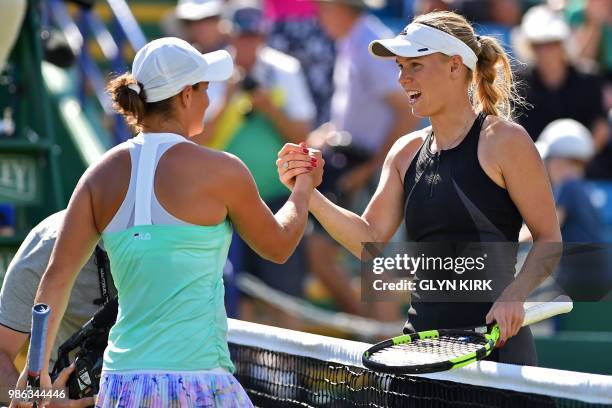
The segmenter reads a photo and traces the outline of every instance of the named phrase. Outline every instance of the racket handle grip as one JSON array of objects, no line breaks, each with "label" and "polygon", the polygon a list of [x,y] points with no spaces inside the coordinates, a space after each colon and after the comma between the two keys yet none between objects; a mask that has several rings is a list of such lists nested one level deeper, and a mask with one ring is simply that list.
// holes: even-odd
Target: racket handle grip
[{"label": "racket handle grip", "polygon": [[570,312],[573,307],[573,302],[568,296],[562,295],[548,302],[525,302],[525,314],[523,326],[526,326],[549,318],[561,314]]},{"label": "racket handle grip", "polygon": [[[45,352],[45,348],[47,329],[47,324],[51,309],[47,304],[40,303],[33,306],[32,311],[32,329],[28,357],[28,384],[30,385],[30,377],[34,382],[40,376],[40,372],[43,366],[43,360]],[[33,386],[38,386],[38,384],[31,384]]]}]

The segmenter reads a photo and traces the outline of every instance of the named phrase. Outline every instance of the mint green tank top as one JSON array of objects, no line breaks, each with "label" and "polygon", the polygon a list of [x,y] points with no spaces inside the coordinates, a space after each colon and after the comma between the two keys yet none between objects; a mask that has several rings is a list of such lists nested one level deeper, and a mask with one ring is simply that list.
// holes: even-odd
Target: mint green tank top
[{"label": "mint green tank top", "polygon": [[116,324],[112,327],[104,357],[103,369],[109,371],[155,370],[160,371],[188,371],[221,368],[233,372],[234,368],[230,359],[227,341],[227,318],[224,305],[224,288],[222,275],[231,239],[232,229],[228,221],[213,226],[179,225],[153,225],[151,219],[151,202],[156,164],[159,159],[156,155],[159,145],[187,142],[182,136],[170,134],[148,134],[139,136],[129,141],[130,148],[139,150],[138,166],[133,163],[129,189],[123,204],[109,226],[122,217],[132,220],[123,229],[105,230],[102,237],[109,256],[112,274],[118,292],[119,310]]}]

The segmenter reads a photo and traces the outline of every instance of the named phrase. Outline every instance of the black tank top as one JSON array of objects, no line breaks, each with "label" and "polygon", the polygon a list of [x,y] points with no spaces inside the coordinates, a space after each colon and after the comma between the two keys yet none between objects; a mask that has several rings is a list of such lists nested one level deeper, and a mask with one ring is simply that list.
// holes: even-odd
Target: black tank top
[{"label": "black tank top", "polygon": [[480,113],[463,141],[456,147],[435,153],[430,152],[432,132],[428,134],[415,159],[407,169],[404,180],[405,224],[409,241],[420,242],[450,241],[461,242],[517,242],[522,222],[522,217],[506,190],[494,183],[484,171],[479,162],[477,154],[479,137],[486,114]]},{"label": "black tank top", "polygon": [[[487,115],[480,112],[463,141],[455,148],[432,153],[430,147],[433,135],[429,134],[406,172],[404,181],[405,219],[408,241],[457,243],[474,242],[517,242],[523,218],[506,190],[495,184],[483,170],[478,159],[478,144],[481,130]],[[484,323],[492,302],[413,302],[411,303],[417,314],[408,320],[416,331],[440,328],[456,328],[476,326]],[[509,340],[503,349],[497,349],[488,359],[509,363],[535,365],[537,361],[532,337],[529,328],[522,328],[518,335]],[[506,277],[503,287],[513,279],[516,250],[504,251],[504,266],[495,271],[496,276]]]},{"label": "black tank top", "polygon": [[[447,251],[453,251],[461,243],[517,241],[522,221],[520,214],[506,190],[495,184],[481,168],[477,155],[479,136],[486,114],[480,113],[463,141],[454,148],[433,153],[429,149],[433,135],[429,133],[415,158],[407,169],[404,181],[405,207],[405,223],[409,242],[438,242],[435,247],[423,246],[423,251],[437,251],[442,248],[443,253],[430,253],[434,256],[454,256]],[[461,301],[451,298],[457,292],[448,292],[449,302],[418,301],[422,297],[416,297],[412,303],[418,314],[409,320],[417,330],[466,327],[482,324],[495,295],[488,295],[487,302],[476,303]],[[497,287],[503,287],[513,279],[515,254],[497,257],[507,263],[505,268],[490,268],[488,273],[495,273]],[[453,271],[427,272],[416,275],[421,279],[455,279],[459,277]],[[494,258],[488,258],[489,265],[493,264]]]}]

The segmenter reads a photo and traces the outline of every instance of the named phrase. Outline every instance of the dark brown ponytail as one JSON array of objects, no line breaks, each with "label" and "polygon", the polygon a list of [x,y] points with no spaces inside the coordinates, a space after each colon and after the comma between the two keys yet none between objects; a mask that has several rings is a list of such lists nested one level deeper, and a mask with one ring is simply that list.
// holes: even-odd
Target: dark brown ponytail
[{"label": "dark brown ponytail", "polygon": [[[143,120],[146,113],[146,97],[144,89],[142,89],[142,85],[137,83],[131,73],[125,73],[110,80],[106,88],[107,91],[110,95],[113,102],[113,109],[123,116],[128,124],[134,131],[139,132],[142,130]],[[129,87],[129,85],[138,85],[141,89],[139,93]]]}]

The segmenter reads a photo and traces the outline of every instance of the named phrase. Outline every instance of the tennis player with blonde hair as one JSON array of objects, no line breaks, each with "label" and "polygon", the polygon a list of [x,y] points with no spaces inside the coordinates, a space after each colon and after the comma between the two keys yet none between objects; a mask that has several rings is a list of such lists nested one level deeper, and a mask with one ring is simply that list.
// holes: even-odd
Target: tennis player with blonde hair
[{"label": "tennis player with blonde hair", "polygon": [[[511,104],[514,98],[513,79],[508,57],[495,38],[478,36],[464,17],[451,12],[433,12],[416,17],[396,38],[373,41],[369,50],[375,57],[395,59],[400,70],[399,82],[409,96],[413,114],[430,119],[431,126],[400,138],[391,149],[384,163],[378,188],[363,214],[357,215],[335,205],[317,191],[311,198],[309,209],[334,239],[360,258],[363,242],[389,242],[403,220],[411,242],[517,242],[523,219],[533,236],[535,244],[561,241],[551,188],[542,162],[532,140],[523,128],[511,121]],[[535,349],[529,328],[521,328],[524,314],[522,303],[546,275],[529,259],[528,264],[495,302],[452,303],[448,302],[421,303],[416,307],[417,315],[409,320],[416,330],[468,327],[496,320],[500,325],[502,341],[509,341],[491,357],[497,361],[520,364],[536,365]],[[277,165],[281,179],[289,188],[293,187],[292,169],[308,167],[308,157],[299,152],[300,146],[288,144],[280,151]]]}]

